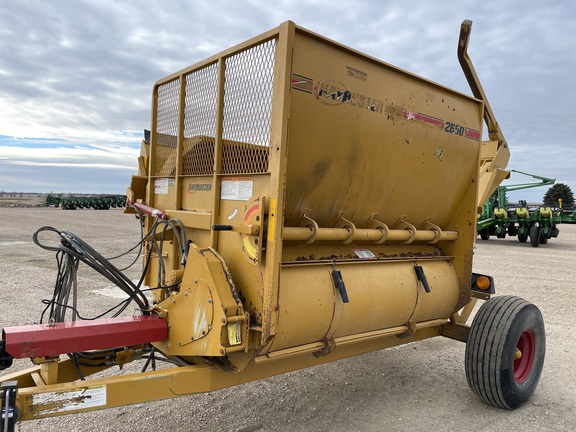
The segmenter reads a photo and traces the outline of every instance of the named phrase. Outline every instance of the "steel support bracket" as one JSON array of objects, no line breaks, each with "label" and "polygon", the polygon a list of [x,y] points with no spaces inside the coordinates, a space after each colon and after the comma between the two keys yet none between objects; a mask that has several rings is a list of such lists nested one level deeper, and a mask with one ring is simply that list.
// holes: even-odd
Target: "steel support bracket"
[{"label": "steel support bracket", "polygon": [[16,400],[18,389],[18,381],[6,381],[1,384],[0,389],[0,400],[1,404],[0,413],[0,420],[1,418],[0,427],[2,432],[14,432],[17,417]]}]

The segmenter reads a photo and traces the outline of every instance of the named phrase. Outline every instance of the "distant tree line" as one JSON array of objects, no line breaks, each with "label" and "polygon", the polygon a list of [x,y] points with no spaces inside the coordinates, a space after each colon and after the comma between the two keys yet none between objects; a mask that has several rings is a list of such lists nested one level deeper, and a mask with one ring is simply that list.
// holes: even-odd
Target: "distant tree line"
[{"label": "distant tree line", "polygon": [[22,192],[16,193],[18,192],[10,192],[0,191],[0,198],[4,198],[6,195],[6,198],[23,198],[23,194]]}]

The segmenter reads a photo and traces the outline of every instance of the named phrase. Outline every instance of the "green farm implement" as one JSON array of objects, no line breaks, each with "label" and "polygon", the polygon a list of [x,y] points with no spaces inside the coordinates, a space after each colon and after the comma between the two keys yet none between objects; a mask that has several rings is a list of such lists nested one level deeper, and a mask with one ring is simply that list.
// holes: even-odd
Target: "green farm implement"
[{"label": "green farm implement", "polygon": [[562,223],[576,223],[576,208],[573,206],[568,207],[564,207],[563,208],[562,203],[559,199],[559,209],[558,209],[561,222]]},{"label": "green farm implement", "polygon": [[526,201],[520,201],[518,205],[514,206],[509,203],[506,192],[550,185],[554,184],[556,180],[514,170],[510,171],[528,176],[540,181],[529,183],[501,186],[494,192],[482,206],[482,211],[477,222],[477,232],[483,240],[487,240],[492,236],[505,239],[506,235],[516,236],[521,243],[525,243],[529,239],[533,247],[547,243],[550,238],[558,237],[559,231],[556,225],[563,221],[560,213],[555,211],[551,208],[542,206],[529,208]]},{"label": "green farm implement", "polygon": [[124,208],[126,201],[126,195],[71,195],[67,196],[55,195],[48,195],[46,201],[46,205],[50,206],[59,207],[64,210],[86,209],[105,210],[112,208]]}]

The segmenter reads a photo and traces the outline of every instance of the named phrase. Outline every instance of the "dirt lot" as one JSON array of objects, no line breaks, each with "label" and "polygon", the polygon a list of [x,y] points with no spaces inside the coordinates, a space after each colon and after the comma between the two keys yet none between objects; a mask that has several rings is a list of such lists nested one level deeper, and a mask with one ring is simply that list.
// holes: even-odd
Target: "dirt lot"
[{"label": "dirt lot", "polygon": [[[470,431],[539,430],[576,431],[576,369],[574,365],[576,345],[570,336],[576,314],[573,282],[576,278],[576,225],[561,225],[559,238],[537,248],[519,242],[515,239],[479,241],[475,253],[474,271],[494,275],[498,294],[514,294],[524,297],[539,306],[546,322],[547,352],[542,378],[534,396],[527,404],[515,411],[503,411],[484,404],[468,388],[464,372],[464,344],[451,340],[439,338],[378,352],[207,394],[95,412],[21,423],[20,431],[131,431],[135,430],[168,431],[408,431]],[[5,276],[0,288],[0,326],[18,325],[38,321],[42,308],[40,299],[49,297],[55,281],[55,260],[53,254],[34,245],[30,237],[39,226],[48,225],[74,232],[106,256],[126,250],[138,240],[139,228],[134,218],[117,210],[99,211],[87,210],[65,211],[49,208],[0,208],[0,217],[3,222],[0,241],[0,273]],[[79,277],[82,288],[82,312],[91,315],[116,302],[113,288],[84,268]],[[29,360],[19,360],[7,373],[30,366]],[[136,279],[138,271],[134,269],[129,275]]]}]

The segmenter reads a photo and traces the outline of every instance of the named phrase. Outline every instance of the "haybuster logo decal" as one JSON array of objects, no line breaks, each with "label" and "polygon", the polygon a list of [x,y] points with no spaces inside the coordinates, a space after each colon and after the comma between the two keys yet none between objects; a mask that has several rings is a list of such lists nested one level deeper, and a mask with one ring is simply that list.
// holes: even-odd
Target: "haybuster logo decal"
[{"label": "haybuster logo decal", "polygon": [[351,94],[342,83],[331,80],[322,80],[315,85],[314,90],[314,97],[321,102],[328,105],[339,105],[350,101],[352,98]]},{"label": "haybuster logo decal", "polygon": [[195,183],[192,182],[188,184],[187,188],[187,192],[191,194],[193,194],[197,192],[210,192],[212,188],[212,185],[208,183],[207,184]]}]

